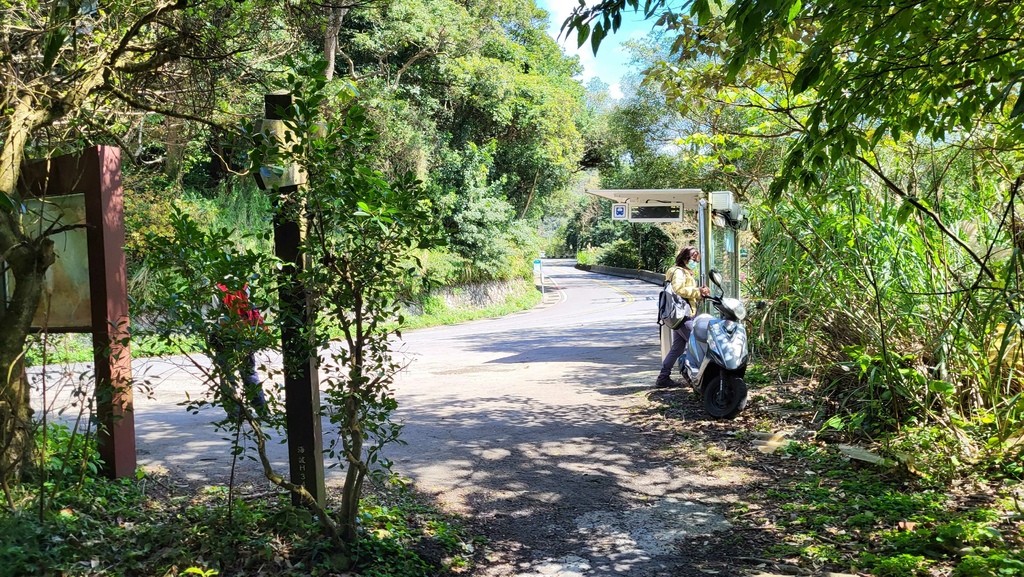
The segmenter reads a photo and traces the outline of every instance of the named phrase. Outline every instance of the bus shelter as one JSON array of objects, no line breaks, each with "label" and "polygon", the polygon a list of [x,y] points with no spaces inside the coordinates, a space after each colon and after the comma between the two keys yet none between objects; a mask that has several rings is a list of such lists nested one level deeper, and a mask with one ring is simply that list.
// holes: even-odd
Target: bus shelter
[{"label": "bus shelter", "polygon": [[[741,259],[745,254],[740,245],[740,232],[747,229],[748,221],[744,207],[736,201],[731,191],[709,191],[679,188],[675,189],[590,189],[585,192],[611,201],[611,219],[619,221],[645,223],[682,223],[696,216],[696,246],[702,254],[699,285],[708,285],[708,271],[714,269],[722,274],[725,296],[741,299]],[[662,326],[662,355],[666,354],[671,342],[671,331]]]}]

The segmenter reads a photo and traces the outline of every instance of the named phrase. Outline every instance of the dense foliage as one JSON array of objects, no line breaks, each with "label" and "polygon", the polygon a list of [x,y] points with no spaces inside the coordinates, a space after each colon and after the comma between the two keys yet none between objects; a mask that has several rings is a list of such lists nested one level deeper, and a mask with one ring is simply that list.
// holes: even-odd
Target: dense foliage
[{"label": "dense foliage", "polygon": [[[125,576],[138,575],[231,575],[265,573],[292,576],[335,573],[352,566],[363,575],[397,575],[423,577],[465,567],[477,542],[455,519],[448,517],[403,485],[393,481],[376,485],[364,504],[361,521],[366,530],[364,539],[349,557],[325,546],[315,518],[306,510],[292,506],[286,494],[260,498],[230,493],[226,486],[191,486],[176,478],[140,471],[135,478],[108,480],[94,474],[99,463],[94,441],[77,437],[64,425],[46,428],[43,449],[47,501],[54,512],[41,519],[35,510],[0,516],[0,531],[5,537],[0,546],[0,577],[20,577],[52,574]],[[16,490],[15,502],[32,501],[36,489],[28,484]],[[332,508],[341,504],[333,499],[328,503]]]},{"label": "dense foliage", "polygon": [[875,5],[758,1],[729,4],[696,2],[682,8],[664,0],[608,0],[591,7],[580,5],[564,26],[597,49],[606,34],[618,28],[623,11],[642,11],[662,28],[644,62],[646,79],[636,98],[653,104],[664,100],[671,111],[656,118],[674,118],[678,150],[655,150],[664,161],[688,164],[696,182],[715,182],[730,187],[757,210],[751,291],[771,304],[759,320],[760,350],[792,370],[817,378],[829,426],[872,438],[909,427],[933,427],[950,431],[940,450],[969,461],[993,455],[996,463],[1021,451],[1014,443],[1024,421],[1024,397],[1019,370],[1021,227],[1018,82],[1020,11],[1013,9],[1000,18],[1001,3],[973,2],[953,8],[942,3],[890,2]]}]

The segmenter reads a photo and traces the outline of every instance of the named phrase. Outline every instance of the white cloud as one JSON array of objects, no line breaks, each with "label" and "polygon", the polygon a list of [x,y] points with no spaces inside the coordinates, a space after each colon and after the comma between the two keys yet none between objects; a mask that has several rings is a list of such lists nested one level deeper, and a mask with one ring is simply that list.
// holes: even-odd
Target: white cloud
[{"label": "white cloud", "polygon": [[562,24],[571,13],[577,4],[566,0],[538,0],[537,5],[549,13],[549,33],[552,37],[557,38]]}]

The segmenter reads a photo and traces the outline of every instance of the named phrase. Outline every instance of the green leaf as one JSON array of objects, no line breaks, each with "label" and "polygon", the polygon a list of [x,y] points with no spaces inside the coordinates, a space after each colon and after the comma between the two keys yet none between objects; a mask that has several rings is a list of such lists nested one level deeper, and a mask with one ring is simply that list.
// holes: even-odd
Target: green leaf
[{"label": "green leaf", "polygon": [[795,94],[799,94],[805,91],[816,82],[820,75],[821,69],[819,65],[815,63],[803,67],[797,72],[791,85],[791,89]]},{"label": "green leaf", "polygon": [[955,386],[944,381],[933,380],[929,382],[928,388],[931,392],[944,395],[953,395],[956,391]]},{"label": "green leaf", "polygon": [[43,62],[42,64],[43,72],[46,73],[50,71],[63,44],[67,37],[67,31],[63,28],[58,28],[50,33],[46,39],[43,51]]},{"label": "green leaf", "polygon": [[1018,95],[1017,100],[1010,114],[1010,118],[1015,118],[1024,113],[1024,82],[1021,82],[1020,89]]},{"label": "green leaf", "polygon": [[704,26],[711,20],[711,14],[710,5],[708,0],[693,0],[691,7],[691,16],[697,16],[698,22],[699,25]]},{"label": "green leaf", "polygon": [[577,30],[577,35],[578,47],[582,47],[585,42],[590,34],[590,25],[586,23],[580,26]]},{"label": "green leaf", "polygon": [[978,529],[978,533],[987,537],[991,539],[1001,541],[1003,538],[1002,533],[994,527],[988,526],[983,526]]},{"label": "green leaf", "polygon": [[606,35],[607,31],[606,27],[599,24],[595,26],[591,39],[592,50],[595,56],[597,54],[599,46],[601,42]]},{"label": "green leaf", "polygon": [[12,198],[4,193],[0,193],[0,210],[8,213],[15,212],[18,208],[18,203]]},{"label": "green leaf", "polygon": [[830,418],[824,423],[823,428],[831,428],[837,430],[841,430],[843,426],[843,422],[842,417],[838,415],[835,415]]},{"label": "green leaf", "polygon": [[788,12],[787,19],[788,22],[791,23],[795,20],[800,11],[802,7],[802,3],[801,0],[796,0],[790,7]]},{"label": "green leaf", "polygon": [[912,214],[915,208],[911,202],[905,200],[898,210],[897,214],[896,219],[899,224],[905,224],[910,215]]}]

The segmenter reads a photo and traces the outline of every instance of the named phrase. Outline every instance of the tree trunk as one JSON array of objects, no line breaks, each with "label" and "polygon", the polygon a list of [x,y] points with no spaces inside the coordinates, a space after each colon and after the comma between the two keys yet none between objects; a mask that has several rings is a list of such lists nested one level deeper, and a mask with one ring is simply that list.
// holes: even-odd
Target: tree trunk
[{"label": "tree trunk", "polygon": [[535,178],[524,207],[520,216],[520,219],[524,219],[528,210],[536,189],[537,184],[539,176],[539,169],[535,174]]},{"label": "tree trunk", "polygon": [[[14,279],[14,290],[9,303],[0,303],[0,480],[6,488],[8,482],[19,479],[22,468],[31,461],[35,444],[32,435],[30,389],[23,373],[24,346],[43,288],[44,273],[55,260],[53,242],[48,239],[32,239],[24,234],[17,214],[0,212],[0,254]],[[16,191],[21,172],[25,144],[36,129],[53,121],[54,115],[50,107],[42,106],[26,91],[11,114],[11,122],[0,153],[0,194],[17,199]]]},{"label": "tree trunk", "polygon": [[[14,292],[0,322],[0,404],[0,447],[3,451],[0,457],[0,476],[6,482],[17,482],[23,468],[30,463],[34,450],[30,400],[30,388],[24,375],[23,354],[26,338],[42,292],[45,272],[54,260],[53,242],[47,239],[37,243],[26,243],[13,249],[7,259],[15,279]],[[9,216],[5,215],[4,221],[10,220]]]},{"label": "tree trunk", "polygon": [[[30,325],[42,293],[43,275],[54,259],[52,240],[34,241],[23,235],[17,213],[0,213],[0,254],[13,275],[15,284],[10,302],[0,304],[0,453],[0,478],[7,487],[7,482],[18,479],[22,468],[30,461],[34,444],[32,437],[29,386],[23,375],[23,352]],[[31,95],[24,94],[10,117],[11,121],[0,155],[0,193],[14,199],[24,157],[24,147],[35,128],[52,120],[46,108],[38,107]]]},{"label": "tree trunk", "polygon": [[186,123],[182,120],[174,118],[168,118],[164,121],[163,140],[165,145],[164,172],[173,182],[180,185],[184,176],[182,168],[188,137],[186,133]]},{"label": "tree trunk", "polygon": [[332,80],[334,76],[336,57],[338,49],[338,36],[345,16],[349,9],[346,7],[334,7],[328,9],[328,16],[327,23],[325,27],[324,54],[327,64],[325,74],[328,81]]},{"label": "tree trunk", "polygon": [[355,395],[351,395],[346,401],[345,411],[347,423],[344,434],[350,435],[350,444],[346,449],[346,456],[348,460],[348,469],[343,486],[339,525],[341,537],[346,544],[353,546],[358,542],[358,514],[362,483],[365,476],[365,465],[362,461],[363,432],[360,424],[359,409],[360,402]]}]

